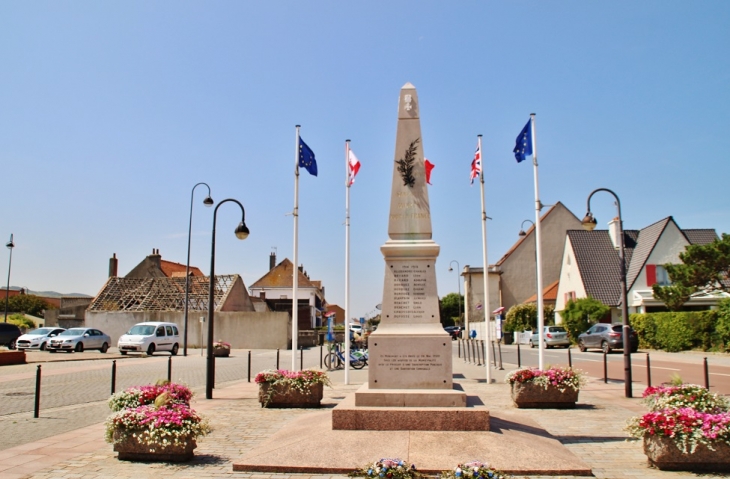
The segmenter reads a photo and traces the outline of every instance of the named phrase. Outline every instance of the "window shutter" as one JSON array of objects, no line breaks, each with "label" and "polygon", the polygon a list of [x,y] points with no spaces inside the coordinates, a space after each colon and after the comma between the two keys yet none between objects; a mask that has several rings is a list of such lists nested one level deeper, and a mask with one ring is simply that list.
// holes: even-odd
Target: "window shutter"
[{"label": "window shutter", "polygon": [[651,264],[647,264],[646,267],[646,272],[647,286],[651,286],[657,282],[656,279],[656,265]]}]

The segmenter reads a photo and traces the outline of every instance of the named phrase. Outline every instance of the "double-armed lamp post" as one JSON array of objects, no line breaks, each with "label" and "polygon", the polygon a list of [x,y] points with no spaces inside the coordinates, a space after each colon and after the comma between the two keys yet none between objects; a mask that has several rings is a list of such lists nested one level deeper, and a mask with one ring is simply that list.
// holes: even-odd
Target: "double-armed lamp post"
[{"label": "double-armed lamp post", "polygon": [[226,199],[217,204],[214,210],[212,234],[210,275],[209,280],[208,315],[208,324],[206,374],[206,399],[212,399],[212,394],[214,385],[215,363],[215,358],[213,354],[214,322],[214,316],[215,304],[214,300],[215,286],[215,250],[216,220],[218,208],[226,202],[234,202],[239,205],[242,213],[242,217],[241,221],[235,230],[236,237],[241,240],[246,239],[249,235],[249,230],[245,224],[245,211],[243,205],[238,201],[234,199]]},{"label": "double-armed lamp post", "polygon": [[603,188],[599,188],[590,193],[587,200],[587,212],[585,217],[582,221],[583,227],[589,231],[593,231],[598,223],[591,212],[590,203],[591,198],[596,192],[603,191],[609,193],[615,198],[618,211],[618,233],[620,277],[620,285],[622,320],[625,390],[625,397],[632,398],[631,344],[630,339],[630,331],[627,296],[626,263],[625,259],[623,226],[622,221],[620,201],[617,195],[609,189]]},{"label": "double-armed lamp post", "polygon": [[184,319],[184,335],[183,342],[184,340],[183,355],[187,357],[188,333],[188,319],[189,297],[189,277],[191,236],[192,224],[193,198],[195,189],[200,185],[205,185],[208,189],[208,196],[203,200],[203,204],[207,207],[211,207],[214,203],[214,202],[210,195],[210,187],[206,183],[202,182],[197,184],[192,188],[191,195],[189,222],[189,229],[187,251],[186,273],[185,290]]}]

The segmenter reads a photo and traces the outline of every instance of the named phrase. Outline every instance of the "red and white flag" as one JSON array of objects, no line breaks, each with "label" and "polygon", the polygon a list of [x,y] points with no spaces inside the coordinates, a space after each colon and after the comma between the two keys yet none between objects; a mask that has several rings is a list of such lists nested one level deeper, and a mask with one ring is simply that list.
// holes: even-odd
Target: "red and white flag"
[{"label": "red and white flag", "polygon": [[352,150],[348,150],[348,185],[346,186],[351,186],[354,182],[357,174],[360,168],[360,163],[355,155]]},{"label": "red and white flag", "polygon": [[471,175],[470,173],[471,185],[477,177],[482,174],[482,163],[481,150],[480,145],[478,145],[475,154],[474,158],[471,164]]},{"label": "red and white flag", "polygon": [[426,181],[429,185],[431,185],[430,181],[431,173],[435,165],[431,163],[428,159],[424,159],[424,165],[425,169]]}]

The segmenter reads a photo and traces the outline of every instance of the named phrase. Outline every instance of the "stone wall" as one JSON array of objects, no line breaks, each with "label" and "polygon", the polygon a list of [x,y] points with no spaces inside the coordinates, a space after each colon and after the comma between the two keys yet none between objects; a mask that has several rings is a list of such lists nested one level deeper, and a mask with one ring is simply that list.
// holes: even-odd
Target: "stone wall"
[{"label": "stone wall", "polygon": [[[291,347],[291,318],[287,312],[215,312],[214,340],[222,340],[231,344],[233,349],[286,349]],[[116,346],[119,337],[137,323],[153,321],[170,322],[177,324],[180,330],[180,345],[182,349],[184,316],[182,312],[124,312],[86,311],[85,326],[102,330],[111,337],[112,346]],[[202,331],[202,345],[207,344],[207,322],[201,324],[200,317],[207,318],[207,312],[190,311],[188,318],[188,348],[197,348],[201,346],[201,329]]]}]

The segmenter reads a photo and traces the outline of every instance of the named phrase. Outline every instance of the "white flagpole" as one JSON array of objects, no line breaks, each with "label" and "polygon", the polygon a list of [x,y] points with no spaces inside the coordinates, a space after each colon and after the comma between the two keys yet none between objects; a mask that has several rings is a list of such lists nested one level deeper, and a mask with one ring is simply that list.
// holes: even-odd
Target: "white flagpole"
[{"label": "white flagpole", "polygon": [[298,197],[299,175],[299,133],[300,125],[296,125],[295,162],[295,169],[294,208],[293,212],[294,224],[293,257],[293,280],[292,303],[292,349],[291,370],[296,372],[296,352],[298,348],[298,253]]},{"label": "white flagpole", "polygon": [[483,292],[484,296],[483,305],[484,317],[485,321],[486,347],[485,365],[486,371],[486,380],[487,384],[491,384],[491,337],[489,321],[490,317],[489,298],[488,256],[487,255],[487,228],[486,226],[487,218],[485,206],[484,180],[484,156],[482,148],[482,135],[478,135],[478,147],[481,157],[480,187],[481,193],[482,225],[482,237],[483,269],[484,285]]},{"label": "white flagpole", "polygon": [[349,211],[350,191],[349,170],[350,172],[349,159],[349,149],[350,141],[349,138],[346,142],[345,158],[346,162],[346,219],[345,223],[346,231],[346,238],[345,279],[345,316],[344,320],[345,328],[345,350],[344,354],[345,360],[345,370],[344,381],[347,386],[349,383],[350,355],[350,336],[349,325],[350,311],[349,307],[350,293],[349,287],[350,245],[350,215]]},{"label": "white flagpole", "polygon": [[544,351],[545,347],[544,340],[544,315],[543,296],[542,263],[541,240],[541,229],[540,214],[542,207],[539,197],[538,174],[538,168],[536,142],[535,113],[531,113],[531,133],[534,174],[535,206],[536,221],[535,219],[536,260],[537,292],[538,325],[539,339],[539,352],[538,357],[540,370],[544,370]]}]

